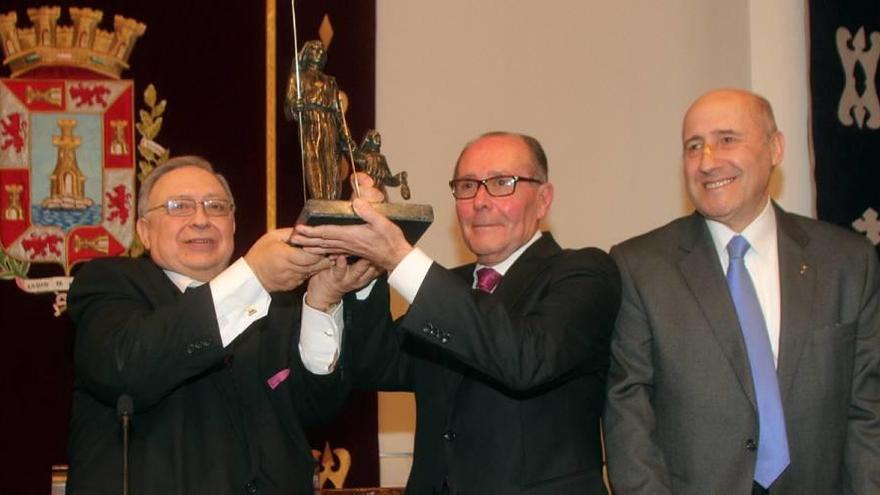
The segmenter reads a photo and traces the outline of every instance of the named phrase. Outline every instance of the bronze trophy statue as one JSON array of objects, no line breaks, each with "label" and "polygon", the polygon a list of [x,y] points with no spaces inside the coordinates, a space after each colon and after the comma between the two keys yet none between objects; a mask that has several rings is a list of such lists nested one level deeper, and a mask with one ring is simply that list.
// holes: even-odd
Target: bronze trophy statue
[{"label": "bronze trophy statue", "polygon": [[[362,223],[349,202],[340,200],[344,181],[349,175],[349,170],[365,172],[372,177],[377,188],[385,192],[385,187],[401,187],[401,196],[405,199],[411,198],[406,172],[392,174],[385,158],[380,152],[381,137],[377,130],[368,131],[360,147],[356,147],[347,125],[343,95],[334,78],[322,72],[326,62],[326,49],[319,40],[305,42],[299,53],[295,53],[288,81],[284,108],[287,119],[298,121],[303,172],[308,198],[297,222],[312,225],[332,223],[341,225]],[[375,205],[376,209],[400,226],[409,242],[413,245],[433,221],[433,209],[428,205],[390,203],[386,202]],[[355,194],[359,194],[356,183]]]},{"label": "bronze trophy statue", "polygon": [[305,43],[299,55],[300,76],[298,80],[294,70],[289,78],[285,101],[285,114],[288,120],[298,120],[301,137],[304,178],[310,197],[320,199],[340,199],[342,184],[348,168],[343,153],[351,149],[353,144],[344,124],[344,114],[340,104],[340,94],[335,78],[324,73],[323,68],[326,62],[326,51],[321,41],[313,40]]}]

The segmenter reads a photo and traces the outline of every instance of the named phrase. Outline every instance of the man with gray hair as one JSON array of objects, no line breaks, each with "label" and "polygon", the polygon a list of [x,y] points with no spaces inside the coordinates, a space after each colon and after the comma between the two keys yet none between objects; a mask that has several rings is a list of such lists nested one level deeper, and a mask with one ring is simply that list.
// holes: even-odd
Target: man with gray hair
[{"label": "man with gray hair", "polygon": [[[291,229],[269,231],[232,265],[235,205],[227,181],[202,157],[175,157],[153,171],[142,185],[138,206],[137,233],[150,256],[139,258],[108,258],[90,261],[76,275],[69,294],[70,315],[76,326],[74,399],[70,433],[68,494],[120,493],[124,455],[116,403],[131,409],[131,426],[129,470],[131,494],[254,493],[311,493],[313,463],[302,425],[330,417],[346,396],[347,386],[335,369],[344,356],[322,351],[328,339],[338,346],[343,316],[340,307],[330,314],[311,308],[310,293],[321,295],[329,285],[339,295],[376,275],[366,262],[353,265],[305,252],[288,244]],[[309,292],[295,291],[314,273],[308,283]]]}]

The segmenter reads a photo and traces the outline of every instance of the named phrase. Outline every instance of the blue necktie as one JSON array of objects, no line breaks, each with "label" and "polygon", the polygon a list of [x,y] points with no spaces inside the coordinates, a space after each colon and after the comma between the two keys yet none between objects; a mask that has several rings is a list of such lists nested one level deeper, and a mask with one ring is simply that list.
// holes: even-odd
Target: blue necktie
[{"label": "blue necktie", "polygon": [[754,480],[767,489],[781,474],[790,463],[785,423],[779,387],[768,332],[753,283],[744,262],[744,256],[751,246],[744,237],[737,235],[732,238],[727,247],[730,259],[727,274],[727,281],[746,346],[757,402],[759,422],[759,434],[757,458]]}]

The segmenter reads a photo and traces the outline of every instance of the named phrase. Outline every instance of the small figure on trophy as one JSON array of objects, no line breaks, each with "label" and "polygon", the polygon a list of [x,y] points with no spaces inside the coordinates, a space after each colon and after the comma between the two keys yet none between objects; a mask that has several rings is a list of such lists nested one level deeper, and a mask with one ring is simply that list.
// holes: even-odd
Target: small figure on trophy
[{"label": "small figure on trophy", "polygon": [[387,197],[386,187],[400,187],[401,196],[405,201],[411,198],[409,186],[407,182],[407,172],[403,171],[397,174],[392,174],[385,156],[380,152],[381,144],[381,135],[377,130],[371,129],[366,133],[361,145],[355,153],[354,158],[357,170],[370,176],[373,180],[376,187]]},{"label": "small figure on trophy", "polygon": [[303,164],[306,185],[311,198],[331,200],[340,199],[342,192],[342,184],[348,175],[349,165],[344,155],[352,151],[355,145],[348,132],[344,117],[341,92],[338,87],[335,78],[322,72],[326,62],[326,51],[321,41],[311,40],[304,44],[298,57],[293,60],[286,93],[285,112],[287,119],[299,121]]}]

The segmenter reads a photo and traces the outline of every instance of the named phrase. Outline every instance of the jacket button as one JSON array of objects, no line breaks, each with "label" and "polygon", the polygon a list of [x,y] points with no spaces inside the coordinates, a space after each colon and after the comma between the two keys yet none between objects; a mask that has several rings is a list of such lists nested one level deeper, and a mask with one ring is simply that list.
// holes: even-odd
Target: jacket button
[{"label": "jacket button", "polygon": [[747,439],[745,443],[745,446],[747,450],[751,451],[755,451],[757,448],[756,442],[752,439]]},{"label": "jacket button", "polygon": [[245,486],[246,493],[251,494],[256,494],[258,490],[256,485],[254,481],[249,481]]},{"label": "jacket button", "polygon": [[443,433],[443,438],[447,441],[451,441],[455,440],[456,436],[456,433],[452,430],[448,430]]}]

